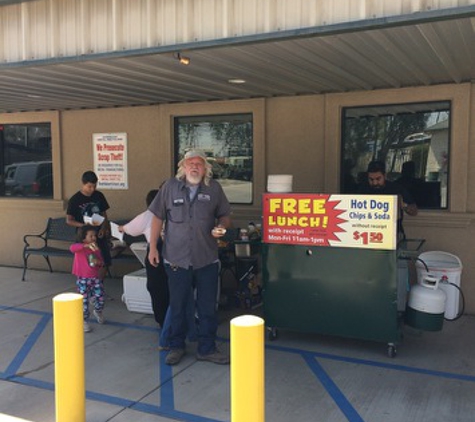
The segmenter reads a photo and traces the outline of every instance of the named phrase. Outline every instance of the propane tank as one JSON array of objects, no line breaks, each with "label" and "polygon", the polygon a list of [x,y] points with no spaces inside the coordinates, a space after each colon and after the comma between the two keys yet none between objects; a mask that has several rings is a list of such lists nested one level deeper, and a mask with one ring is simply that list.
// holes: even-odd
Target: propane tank
[{"label": "propane tank", "polygon": [[421,283],[412,286],[406,311],[405,318],[406,324],[419,329],[430,331],[438,331],[442,329],[444,318],[446,299],[446,294],[443,290],[439,288],[439,280],[428,273],[423,279]]}]

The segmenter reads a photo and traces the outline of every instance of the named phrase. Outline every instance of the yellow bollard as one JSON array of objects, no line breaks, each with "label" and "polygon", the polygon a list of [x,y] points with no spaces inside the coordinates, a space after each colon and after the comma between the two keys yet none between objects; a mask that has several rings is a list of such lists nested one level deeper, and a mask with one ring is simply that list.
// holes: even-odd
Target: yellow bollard
[{"label": "yellow bollard", "polygon": [[264,387],[264,319],[250,315],[245,315],[231,319],[231,422],[264,422],[265,416]]},{"label": "yellow bollard", "polygon": [[76,293],[63,293],[53,298],[54,349],[55,354],[55,388],[56,422],[85,422],[85,373],[84,350],[83,311],[83,297]]}]

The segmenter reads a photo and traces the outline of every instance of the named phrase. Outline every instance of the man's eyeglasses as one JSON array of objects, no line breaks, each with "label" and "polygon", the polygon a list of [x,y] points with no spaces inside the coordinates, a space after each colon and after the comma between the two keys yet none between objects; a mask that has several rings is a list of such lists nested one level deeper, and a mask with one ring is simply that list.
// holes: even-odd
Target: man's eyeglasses
[{"label": "man's eyeglasses", "polygon": [[193,162],[186,162],[185,165],[190,168],[195,167],[203,167],[204,165],[204,164],[200,159],[199,161]]}]

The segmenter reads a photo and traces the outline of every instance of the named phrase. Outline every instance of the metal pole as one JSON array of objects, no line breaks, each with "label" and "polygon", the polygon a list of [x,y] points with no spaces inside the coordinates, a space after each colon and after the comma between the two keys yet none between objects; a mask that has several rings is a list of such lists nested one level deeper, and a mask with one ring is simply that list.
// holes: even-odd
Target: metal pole
[{"label": "metal pole", "polygon": [[264,320],[258,317],[249,315],[245,315],[231,319],[231,422],[264,422],[265,418],[264,387]]},{"label": "metal pole", "polygon": [[56,422],[85,422],[85,373],[84,350],[83,311],[83,297],[76,293],[65,293],[57,295],[53,299],[54,346],[55,358],[55,388]]}]

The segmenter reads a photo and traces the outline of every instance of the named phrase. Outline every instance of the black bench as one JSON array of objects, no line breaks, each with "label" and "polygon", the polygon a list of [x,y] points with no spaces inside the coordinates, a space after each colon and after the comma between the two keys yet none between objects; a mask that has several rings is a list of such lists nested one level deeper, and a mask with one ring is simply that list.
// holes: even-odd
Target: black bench
[{"label": "black bench", "polygon": [[[48,265],[50,272],[53,272],[50,260],[50,257],[73,257],[72,253],[69,249],[72,243],[76,242],[76,228],[68,225],[65,218],[48,218],[46,229],[41,234],[28,234],[23,237],[24,244],[23,255],[23,270],[22,281],[25,281],[28,259],[30,255],[38,255],[44,257]],[[139,264],[138,260],[134,255],[127,253],[122,253],[116,256],[112,256],[112,263],[117,262],[132,263]],[[137,241],[142,241],[146,239],[143,236],[135,237],[124,235],[125,241],[128,245]],[[122,225],[122,222],[117,223]]]}]

